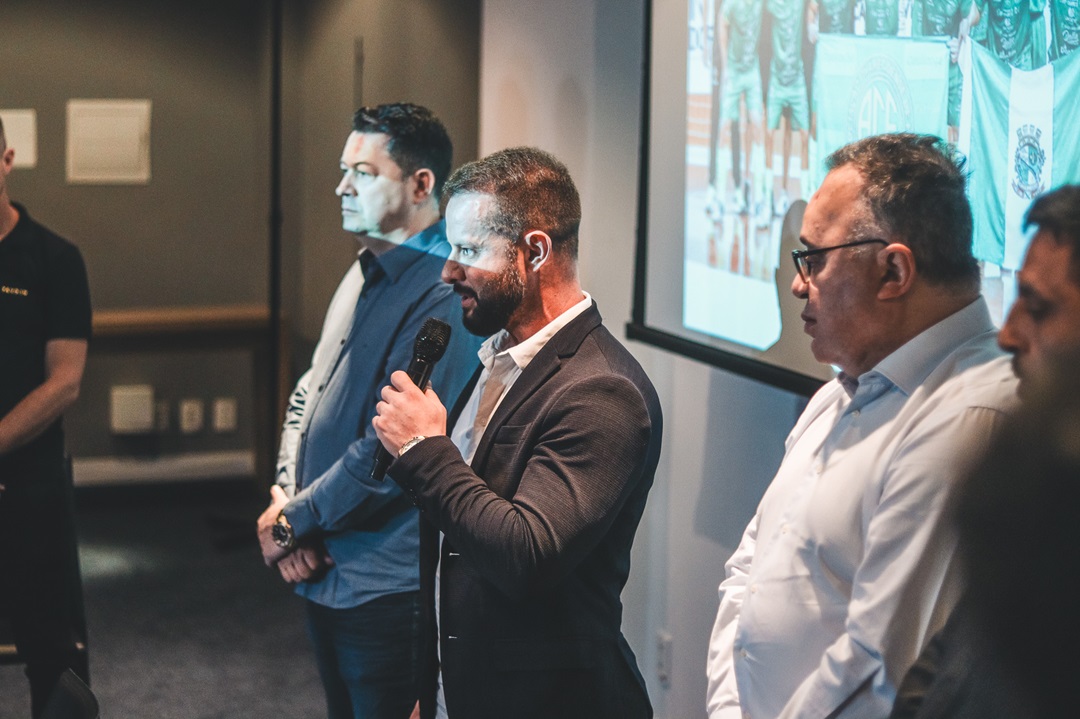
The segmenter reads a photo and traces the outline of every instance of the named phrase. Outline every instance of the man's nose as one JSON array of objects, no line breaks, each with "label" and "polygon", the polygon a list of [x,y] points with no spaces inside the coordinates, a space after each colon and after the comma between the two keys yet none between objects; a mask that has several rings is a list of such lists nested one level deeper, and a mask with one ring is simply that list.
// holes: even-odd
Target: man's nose
[{"label": "man's nose", "polygon": [[441,279],[444,283],[451,284],[458,280],[463,278],[463,274],[461,266],[458,262],[452,259],[447,259],[441,273]]},{"label": "man's nose", "polygon": [[804,281],[800,273],[796,272],[791,283],[791,291],[793,295],[800,299],[806,299],[808,295],[808,283]]},{"label": "man's nose", "polygon": [[1023,338],[1022,333],[1018,331],[1019,320],[1017,307],[1014,305],[1010,310],[1005,322],[1000,329],[997,337],[997,341],[1000,348],[1014,355],[1021,351],[1023,343]]},{"label": "man's nose", "polygon": [[338,184],[335,191],[336,195],[340,197],[348,195],[354,195],[355,192],[350,181],[349,174],[346,173]]}]

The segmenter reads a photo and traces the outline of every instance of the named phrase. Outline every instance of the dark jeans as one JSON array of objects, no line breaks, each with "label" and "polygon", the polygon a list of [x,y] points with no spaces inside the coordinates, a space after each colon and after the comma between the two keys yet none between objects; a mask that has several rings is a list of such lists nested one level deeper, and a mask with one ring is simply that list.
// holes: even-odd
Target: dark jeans
[{"label": "dark jeans", "polygon": [[86,655],[74,646],[83,625],[82,601],[73,515],[72,489],[62,458],[54,462],[43,462],[16,467],[0,463],[0,483],[7,487],[0,495],[0,611],[9,618],[16,646],[25,663],[30,684],[33,716],[38,717],[60,676],[70,666],[85,682],[89,681]]},{"label": "dark jeans", "polygon": [[385,596],[353,608],[343,609],[330,608],[307,601],[308,631],[314,646],[319,670],[326,694],[329,719],[407,719],[417,700],[417,684],[419,669],[419,634],[420,614],[419,591]]}]

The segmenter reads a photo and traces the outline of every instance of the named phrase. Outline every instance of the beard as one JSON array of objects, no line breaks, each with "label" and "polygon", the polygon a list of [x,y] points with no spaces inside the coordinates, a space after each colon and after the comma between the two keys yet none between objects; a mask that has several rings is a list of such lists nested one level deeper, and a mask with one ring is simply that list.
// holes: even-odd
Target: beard
[{"label": "beard", "polygon": [[526,289],[524,278],[518,272],[516,266],[510,265],[501,273],[495,276],[488,282],[474,290],[466,288],[456,288],[459,293],[474,297],[474,305],[472,309],[464,313],[462,320],[464,327],[472,334],[483,337],[489,336],[505,328],[514,312],[519,308],[524,298]]}]

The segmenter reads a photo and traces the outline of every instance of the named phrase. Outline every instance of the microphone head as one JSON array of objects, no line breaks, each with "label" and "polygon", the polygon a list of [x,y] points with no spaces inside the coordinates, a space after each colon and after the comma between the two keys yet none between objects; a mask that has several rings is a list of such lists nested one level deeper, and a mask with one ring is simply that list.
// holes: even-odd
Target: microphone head
[{"label": "microphone head", "polygon": [[416,336],[414,348],[414,356],[430,363],[436,363],[444,354],[450,338],[451,328],[448,324],[434,317],[430,317],[425,322]]}]

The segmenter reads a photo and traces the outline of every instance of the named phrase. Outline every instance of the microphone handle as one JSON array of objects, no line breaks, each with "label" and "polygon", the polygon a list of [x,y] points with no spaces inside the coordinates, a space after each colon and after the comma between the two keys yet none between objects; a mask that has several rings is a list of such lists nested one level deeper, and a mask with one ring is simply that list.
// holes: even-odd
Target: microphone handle
[{"label": "microphone handle", "polygon": [[[407,370],[408,376],[421,390],[425,389],[434,368],[434,363],[430,362],[423,358],[414,355]],[[384,480],[386,471],[393,460],[393,456],[380,444],[376,452],[375,460],[370,475],[370,479],[380,482]]]}]

